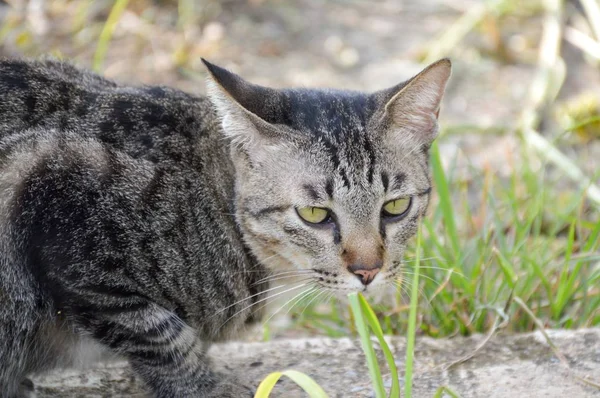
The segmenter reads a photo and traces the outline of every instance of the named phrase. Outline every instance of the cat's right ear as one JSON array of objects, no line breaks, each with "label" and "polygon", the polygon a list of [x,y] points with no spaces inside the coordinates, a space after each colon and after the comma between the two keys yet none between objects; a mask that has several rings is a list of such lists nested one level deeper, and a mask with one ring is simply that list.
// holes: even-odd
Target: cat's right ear
[{"label": "cat's right ear", "polygon": [[281,93],[277,90],[252,84],[246,81],[237,75],[227,70],[202,59],[209,72],[209,77],[207,81],[207,87],[208,97],[216,108],[221,119],[224,132],[232,141],[235,146],[247,148],[250,146],[264,144],[280,136],[282,132],[275,125],[280,117],[280,113]]},{"label": "cat's right ear", "polygon": [[451,74],[451,63],[449,59],[441,59],[427,67],[411,79],[395,87],[378,93],[384,101],[384,118],[394,134],[394,141],[406,140],[405,136],[421,144],[429,145],[436,138],[438,127],[437,120],[442,99],[446,86]]}]

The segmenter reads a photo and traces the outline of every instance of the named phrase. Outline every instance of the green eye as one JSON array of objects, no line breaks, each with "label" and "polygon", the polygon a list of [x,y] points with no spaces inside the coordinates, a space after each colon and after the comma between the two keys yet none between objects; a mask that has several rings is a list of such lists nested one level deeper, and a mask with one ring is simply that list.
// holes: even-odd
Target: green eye
[{"label": "green eye", "polygon": [[330,217],[330,213],[328,209],[321,208],[317,207],[305,207],[296,209],[299,216],[305,221],[312,224],[318,224],[326,222]]},{"label": "green eye", "polygon": [[382,212],[384,216],[389,217],[396,217],[402,215],[407,212],[410,207],[411,203],[411,197],[407,198],[403,198],[392,200],[384,204]]}]

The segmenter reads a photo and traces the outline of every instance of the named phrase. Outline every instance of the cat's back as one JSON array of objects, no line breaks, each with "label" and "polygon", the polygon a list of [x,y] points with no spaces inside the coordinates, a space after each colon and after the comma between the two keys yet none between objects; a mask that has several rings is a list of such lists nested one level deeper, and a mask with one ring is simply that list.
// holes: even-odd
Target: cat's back
[{"label": "cat's back", "polygon": [[96,139],[135,158],[142,158],[156,163],[165,160],[180,162],[192,161],[192,150],[200,140],[212,140],[217,134],[218,124],[212,107],[206,98],[194,96],[171,88],[155,86],[123,86],[96,74],[76,67],[68,63],[52,60],[29,61],[6,59],[0,61],[0,140],[28,129],[52,129],[62,131],[70,131],[82,136]]}]

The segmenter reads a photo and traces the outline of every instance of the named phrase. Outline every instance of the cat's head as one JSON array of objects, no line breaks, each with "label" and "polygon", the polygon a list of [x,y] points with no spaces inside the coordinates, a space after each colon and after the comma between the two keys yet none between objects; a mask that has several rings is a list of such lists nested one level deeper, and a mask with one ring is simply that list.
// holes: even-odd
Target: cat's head
[{"label": "cat's head", "polygon": [[437,117],[441,100],[451,71],[451,61],[444,59],[429,66],[413,78],[394,87],[371,94],[349,91],[306,89],[277,90],[251,84],[231,72],[206,62],[211,75],[208,82],[209,95],[222,119],[222,127],[231,144],[231,155],[236,171],[236,216],[247,244],[260,261],[282,278],[297,276],[304,282],[345,294],[354,291],[374,291],[400,276],[402,256],[407,242],[415,233],[428,205],[431,189],[428,167],[428,149],[437,135]]}]

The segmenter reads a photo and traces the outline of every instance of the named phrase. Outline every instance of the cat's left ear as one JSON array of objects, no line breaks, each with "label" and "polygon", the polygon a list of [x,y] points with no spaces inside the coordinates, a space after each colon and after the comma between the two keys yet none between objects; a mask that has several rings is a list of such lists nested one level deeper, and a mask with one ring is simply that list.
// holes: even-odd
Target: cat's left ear
[{"label": "cat's left ear", "polygon": [[438,126],[437,122],[440,106],[447,82],[451,74],[451,63],[449,59],[442,59],[430,65],[407,82],[378,94],[383,96],[385,102],[384,109],[384,116],[385,120],[392,130],[400,131],[404,134],[409,134],[423,144],[429,145],[436,138]]},{"label": "cat's left ear", "polygon": [[227,70],[202,59],[210,74],[207,82],[208,96],[222,119],[223,131],[232,141],[236,145],[247,149],[255,145],[261,145],[273,141],[282,134],[280,129],[275,126],[281,117],[282,94],[277,90],[249,83],[237,75]]}]

